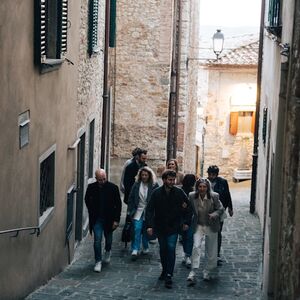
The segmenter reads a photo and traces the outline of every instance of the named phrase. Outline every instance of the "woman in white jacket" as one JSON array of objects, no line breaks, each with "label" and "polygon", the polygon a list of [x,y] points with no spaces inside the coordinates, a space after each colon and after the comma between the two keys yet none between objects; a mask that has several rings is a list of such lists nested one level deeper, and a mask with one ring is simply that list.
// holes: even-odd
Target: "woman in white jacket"
[{"label": "woman in white jacket", "polygon": [[217,265],[217,241],[218,231],[220,227],[220,217],[223,213],[224,209],[219,199],[219,194],[211,191],[210,182],[206,179],[199,178],[196,183],[196,191],[189,194],[189,200],[190,200],[193,212],[192,228],[194,233],[193,238],[194,242],[192,256],[192,269],[188,276],[187,280],[194,285],[195,281],[196,272],[200,265],[201,247],[203,241],[205,240],[205,251],[207,258],[207,263],[203,271],[203,280],[211,280],[211,272]]},{"label": "woman in white jacket", "polygon": [[149,252],[148,245],[148,240],[144,224],[145,216],[145,210],[147,205],[149,201],[153,190],[158,187],[156,177],[154,173],[151,168],[145,166],[140,168],[137,175],[137,179],[132,188],[129,196],[128,203],[128,209],[127,213],[130,217],[132,219],[134,232],[133,238],[131,244],[132,256],[132,260],[136,260],[140,249],[141,240],[142,240],[143,248],[142,254],[146,254]]}]

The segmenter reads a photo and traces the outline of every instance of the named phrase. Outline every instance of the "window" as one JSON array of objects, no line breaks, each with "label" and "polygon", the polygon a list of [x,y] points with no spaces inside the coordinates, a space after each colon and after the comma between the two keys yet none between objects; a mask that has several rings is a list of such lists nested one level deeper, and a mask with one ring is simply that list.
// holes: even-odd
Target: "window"
[{"label": "window", "polygon": [[55,176],[55,146],[51,147],[40,159],[40,172],[39,201],[39,206],[40,226],[52,211],[54,206]]},{"label": "window", "polygon": [[110,3],[110,24],[109,41],[109,47],[113,48],[114,46],[115,48],[116,32],[116,0],[111,0]]},{"label": "window", "polygon": [[99,52],[98,39],[98,24],[99,4],[99,0],[90,0],[89,5],[89,34],[88,41],[89,39],[88,51],[90,55],[94,54]]},{"label": "window", "polygon": [[67,193],[67,215],[66,234],[66,242],[70,240],[71,235],[73,231],[73,223],[74,205],[74,195],[76,191],[75,187],[73,184],[69,189]]},{"label": "window", "polygon": [[247,134],[254,133],[255,119],[255,113],[252,111],[239,111],[237,112],[231,112],[230,115],[230,126],[229,130],[230,134],[234,135],[239,134]]},{"label": "window", "polygon": [[281,37],[282,26],[281,17],[281,0],[271,0],[269,1],[268,20],[268,26],[266,27],[268,31],[275,35],[279,37]]},{"label": "window", "polygon": [[89,154],[88,171],[88,177],[91,178],[93,177],[93,169],[94,151],[94,138],[95,124],[95,120],[93,120],[90,122],[89,131]]},{"label": "window", "polygon": [[263,110],[263,119],[262,134],[262,138],[264,146],[265,146],[266,142],[267,131],[267,127],[268,113],[268,109],[266,106]]},{"label": "window", "polygon": [[35,60],[37,65],[41,66],[41,71],[50,71],[57,68],[64,61],[64,57],[67,51],[67,38],[68,16],[68,0],[35,0],[35,25],[36,29],[35,33],[36,37],[35,39],[36,43],[35,48]]}]

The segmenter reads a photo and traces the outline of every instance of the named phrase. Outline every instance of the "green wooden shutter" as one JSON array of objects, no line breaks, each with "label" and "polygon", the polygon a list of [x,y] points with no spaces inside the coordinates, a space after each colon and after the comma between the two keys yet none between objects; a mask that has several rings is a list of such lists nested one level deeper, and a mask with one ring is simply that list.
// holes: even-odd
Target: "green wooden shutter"
[{"label": "green wooden shutter", "polygon": [[111,0],[110,3],[110,24],[109,41],[109,47],[115,47],[116,33],[116,1],[118,0]]},{"label": "green wooden shutter", "polygon": [[89,4],[89,36],[88,41],[89,39],[88,46],[88,51],[90,55],[91,55],[96,52],[97,52],[98,44],[98,22],[99,4],[99,0],[90,0]]},{"label": "green wooden shutter", "polygon": [[271,0],[269,1],[268,18],[268,26],[266,27],[268,31],[269,31],[273,34],[280,37],[281,35],[282,29],[281,10],[281,0]]},{"label": "green wooden shutter", "polygon": [[58,30],[58,53],[57,58],[62,58],[62,57],[67,51],[67,39],[68,19],[68,0],[60,0],[59,4],[58,23],[59,23]]}]

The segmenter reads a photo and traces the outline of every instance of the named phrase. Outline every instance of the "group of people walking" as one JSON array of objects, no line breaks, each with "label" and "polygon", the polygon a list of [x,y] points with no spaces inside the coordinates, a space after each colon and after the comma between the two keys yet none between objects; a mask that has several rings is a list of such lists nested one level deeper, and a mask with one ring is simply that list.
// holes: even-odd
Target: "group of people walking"
[{"label": "group of people walking", "polygon": [[[162,185],[159,185],[154,171],[146,165],[147,151],[143,149],[137,148],[132,151],[132,158],[125,163],[121,178],[120,189],[124,194],[124,202],[127,206],[127,218],[131,220],[133,229],[133,235],[131,243],[131,257],[134,262],[139,255],[149,253],[149,240],[158,238],[159,249],[162,271],[158,279],[164,281],[167,288],[172,288],[172,280],[176,257],[176,249],[178,236],[180,236],[184,252],[183,263],[191,269],[187,279],[189,285],[194,285],[200,264],[201,246],[205,240],[206,264],[203,271],[203,280],[210,280],[214,269],[221,264],[220,252],[222,237],[221,233],[227,207],[229,215],[233,215],[232,202],[227,181],[219,175],[219,169],[216,165],[208,167],[208,178],[197,178],[194,174],[184,174],[179,171],[176,159],[169,160],[166,164],[166,168],[162,175]],[[121,199],[118,187],[107,180],[105,171],[100,169],[95,172],[96,182],[89,185],[86,192],[85,200],[89,215],[90,234],[94,234],[95,272],[101,272],[102,263],[109,263],[111,254],[112,233],[119,225],[121,213]],[[103,234],[105,238],[105,250],[103,260],[101,246]]]}]

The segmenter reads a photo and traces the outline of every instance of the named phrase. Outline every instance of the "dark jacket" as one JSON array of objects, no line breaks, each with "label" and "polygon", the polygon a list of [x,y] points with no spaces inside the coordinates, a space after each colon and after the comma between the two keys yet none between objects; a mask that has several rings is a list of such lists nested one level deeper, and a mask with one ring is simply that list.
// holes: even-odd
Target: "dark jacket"
[{"label": "dark jacket", "polygon": [[124,191],[125,189],[124,196],[124,203],[128,204],[128,200],[130,192],[132,187],[135,182],[135,176],[137,175],[138,171],[141,167],[146,165],[147,164],[139,165],[136,160],[133,160],[133,161],[129,163],[125,169],[124,176]]},{"label": "dark jacket", "polygon": [[157,234],[169,235],[181,232],[183,223],[190,226],[191,222],[192,213],[190,205],[186,195],[181,189],[174,186],[167,195],[164,185],[155,189],[152,194],[146,210],[146,228],[153,228]]},{"label": "dark jacket", "polygon": [[[128,201],[128,207],[127,214],[129,214],[131,218],[133,217],[137,210],[140,199],[139,196],[139,191],[141,183],[142,182],[135,182],[131,190]],[[150,184],[148,186],[148,190],[146,202],[148,204],[152,193],[158,186],[158,184],[156,182],[154,185]]]},{"label": "dark jacket", "polygon": [[219,177],[216,177],[214,181],[215,183],[214,188],[213,186],[213,191],[219,194],[219,199],[226,211],[227,207],[231,209],[231,210],[233,209],[231,196],[227,180],[223,178],[218,176]]},{"label": "dark jacket", "polygon": [[91,233],[97,218],[103,218],[104,222],[104,229],[108,232],[112,231],[113,222],[119,222],[121,213],[121,205],[122,207],[118,186],[108,181],[101,187],[99,186],[98,182],[93,183],[88,185],[85,197],[85,202],[88,210],[89,216],[89,229]]}]

